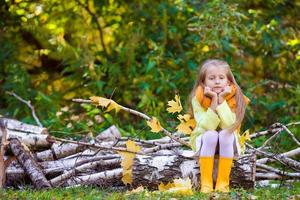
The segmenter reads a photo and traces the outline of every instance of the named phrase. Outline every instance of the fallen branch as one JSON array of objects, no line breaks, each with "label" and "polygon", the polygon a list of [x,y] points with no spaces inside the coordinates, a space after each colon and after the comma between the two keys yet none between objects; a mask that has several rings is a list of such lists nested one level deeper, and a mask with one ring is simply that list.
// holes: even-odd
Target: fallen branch
[{"label": "fallen branch", "polygon": [[65,172],[61,175],[54,178],[50,180],[51,185],[56,186],[58,186],[62,184],[64,180],[65,180],[71,177],[72,176],[76,175],[76,173],[80,172],[84,172],[85,170],[93,168],[98,165],[100,165],[103,167],[108,165],[119,164],[120,164],[121,160],[121,158],[117,158],[119,159],[106,160],[102,160],[90,162],[77,167],[73,169],[69,170]]},{"label": "fallen branch", "polygon": [[[282,131],[283,129],[282,124],[280,123],[275,123],[271,125],[268,130],[266,130],[258,132],[251,134],[250,133],[250,137],[251,139],[261,136],[266,135],[271,133],[275,133],[279,131]],[[285,125],[287,127],[291,126],[300,125],[300,122],[292,122]]]},{"label": "fallen branch", "polygon": [[[7,138],[17,138],[30,148],[35,148],[33,149],[42,148],[47,148],[51,146],[52,144],[49,139],[51,137],[48,135],[37,134],[22,132],[12,130],[8,129],[7,130]],[[2,132],[0,136],[1,138],[2,136]]]},{"label": "fallen branch", "polygon": [[44,188],[50,188],[51,186],[50,184],[44,175],[41,168],[38,165],[28,151],[24,149],[24,148],[18,139],[14,138],[10,138],[9,140],[10,144],[10,148],[24,169],[26,173],[30,178],[35,187],[39,189]]},{"label": "fallen branch", "polygon": [[300,145],[300,143],[293,133],[284,125],[282,124],[283,129],[288,133],[297,144],[299,147]]},{"label": "fallen branch", "polygon": [[[135,110],[125,107],[121,105],[119,105],[121,109],[125,111],[140,117],[148,121],[152,119],[151,118],[145,114]],[[172,139],[186,146],[191,147],[191,145],[187,142],[179,138],[172,135],[169,131],[162,127],[162,129],[163,133]],[[72,99],[73,102],[84,103],[90,103],[91,105],[92,101],[91,100],[77,99]]]},{"label": "fallen branch", "polygon": [[2,122],[4,124],[7,129],[12,130],[19,132],[31,133],[38,134],[48,134],[48,132],[47,128],[37,126],[29,124],[24,123],[14,119],[6,118],[0,118],[0,122]]},{"label": "fallen branch", "polygon": [[66,184],[66,186],[70,186],[80,184],[81,186],[84,185],[89,185],[94,184],[96,185],[104,181],[110,180],[114,180],[116,183],[117,181],[121,182],[121,180],[123,169],[121,168],[116,168],[118,169],[109,170],[105,170],[107,171],[92,174],[88,175],[78,176],[71,178]]},{"label": "fallen branch", "polygon": [[51,137],[51,141],[55,142],[56,141],[71,143],[81,145],[90,147],[98,149],[109,150],[125,152],[136,154],[144,154],[141,152],[136,152],[128,150],[124,148],[110,147],[108,147],[96,144],[92,144],[78,141],[69,140],[55,137]]},{"label": "fallen branch", "polygon": [[68,143],[64,144],[60,144],[54,143],[51,147],[51,149],[40,152],[37,152],[35,156],[38,161],[46,161],[55,160],[68,156],[86,149],[86,146],[77,144]]},{"label": "fallen branch", "polygon": [[161,144],[161,145],[150,148],[143,150],[143,153],[146,154],[153,153],[160,150],[167,149],[174,147],[176,147],[183,146],[179,143],[172,143],[168,144]]},{"label": "fallen branch", "polygon": [[[286,180],[286,179],[290,177],[288,177],[276,174],[277,173],[256,173],[256,179],[259,180]],[[294,173],[293,177],[294,176],[295,177],[299,177],[300,174],[298,173]]]},{"label": "fallen branch", "polygon": [[[300,147],[299,148],[292,150],[278,155],[285,157],[292,157],[300,154]],[[260,158],[262,159],[258,159],[257,162],[258,163],[264,164],[268,162],[272,162],[276,160],[273,159],[271,158]]]},{"label": "fallen branch", "polygon": [[43,126],[37,116],[35,112],[35,108],[32,106],[30,101],[27,101],[20,97],[16,94],[13,92],[6,91],[6,93],[12,96],[13,96],[20,101],[24,103],[31,109],[33,118],[34,118],[39,127],[43,127]]},{"label": "fallen branch", "polygon": [[257,149],[261,150],[272,140],[278,135],[280,134],[282,130],[281,129],[279,130],[268,139]]},{"label": "fallen branch", "polygon": [[266,165],[258,163],[256,163],[256,166],[270,171],[280,175],[282,176],[286,176],[296,178],[300,178],[300,173],[293,173],[282,171]]},{"label": "fallen branch", "polygon": [[113,125],[111,126],[102,132],[97,136],[95,138],[96,141],[100,143],[104,141],[111,140],[115,141],[116,140],[117,140],[121,138],[121,134],[118,129],[115,125]]},{"label": "fallen branch", "polygon": [[265,152],[261,150],[259,150],[246,143],[245,142],[246,146],[247,146],[259,153],[275,160],[276,160],[285,165],[292,168],[297,171],[300,171],[300,162],[298,162],[292,159],[286,157],[280,154],[273,154]]}]

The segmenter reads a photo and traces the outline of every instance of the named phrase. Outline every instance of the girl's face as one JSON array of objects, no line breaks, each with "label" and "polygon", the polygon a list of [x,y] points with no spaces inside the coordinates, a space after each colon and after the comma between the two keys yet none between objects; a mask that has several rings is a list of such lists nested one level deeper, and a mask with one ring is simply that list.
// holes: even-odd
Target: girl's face
[{"label": "girl's face", "polygon": [[204,82],[205,86],[206,86],[212,89],[212,91],[213,91],[219,94],[220,93],[222,92],[224,88],[230,84],[230,82],[227,77],[227,68],[223,67],[219,67],[212,65],[207,68]]}]

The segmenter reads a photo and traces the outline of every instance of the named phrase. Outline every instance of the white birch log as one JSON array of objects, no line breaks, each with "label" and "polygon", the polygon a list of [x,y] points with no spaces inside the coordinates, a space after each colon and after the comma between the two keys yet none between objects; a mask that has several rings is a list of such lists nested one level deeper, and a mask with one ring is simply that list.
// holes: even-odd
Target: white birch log
[{"label": "white birch log", "polygon": [[121,160],[119,157],[118,159],[104,160],[95,161],[87,163],[70,170],[66,171],[65,173],[50,180],[51,185],[55,187],[61,185],[64,181],[72,176],[75,176],[77,172],[78,173],[83,172],[89,169],[91,169],[99,165],[102,167],[109,165],[119,165],[121,161]]},{"label": "white birch log", "polygon": [[121,134],[117,127],[114,125],[110,126],[110,127],[99,134],[97,135],[95,139],[96,141],[102,143],[100,142],[110,140],[114,141],[120,138],[121,138]]},{"label": "white birch log", "polygon": [[12,130],[20,132],[28,133],[39,134],[48,134],[48,132],[47,128],[36,126],[29,124],[24,123],[14,119],[4,118],[0,118],[0,121],[2,121],[6,128]]},{"label": "white birch log", "polygon": [[[156,156],[137,155],[134,161],[133,170],[133,185],[137,186],[142,185],[148,188],[152,189],[156,189],[161,182],[166,183],[171,182],[177,178],[182,178],[184,179],[188,177],[190,178],[194,186],[198,187],[199,183],[199,168],[198,161],[193,159],[182,156],[192,151],[185,151],[180,154],[175,154],[170,151],[169,155],[166,150],[165,150],[160,153],[166,152],[166,155],[162,155]],[[253,188],[255,183],[255,155],[254,154],[250,155],[244,155],[234,162],[234,167],[232,168],[230,182],[231,187]],[[217,165],[214,166],[217,168]]]},{"label": "white birch log", "polygon": [[[271,173],[256,173],[256,180],[283,180],[291,178],[289,177],[280,175],[273,172],[269,172]],[[292,173],[290,174],[294,177],[299,177],[300,173]]]},{"label": "white birch log", "polygon": [[86,163],[102,160],[118,159],[121,156],[112,156],[108,155],[110,156],[101,156],[85,157],[83,156],[79,157],[75,157],[68,159],[62,159],[54,161],[50,161],[42,162],[39,163],[40,165],[43,169],[58,168],[63,168],[64,170],[68,170],[75,167],[79,166]]},{"label": "white birch log", "polygon": [[41,168],[38,165],[28,151],[24,148],[19,140],[15,138],[10,138],[12,139],[9,139],[11,149],[14,154],[17,158],[17,159],[22,166],[26,173],[30,178],[35,187],[39,189],[40,188],[50,188],[51,186],[44,175]]},{"label": "white birch log", "polygon": [[[7,130],[7,137],[8,139],[13,138],[17,138],[24,144],[30,148],[35,148],[33,149],[42,148],[49,148],[52,144],[52,143],[48,141],[49,136],[44,134],[39,134],[21,132],[8,129]],[[2,133],[1,131],[0,136],[2,139]]]},{"label": "white birch log", "polygon": [[257,165],[256,163],[257,167],[259,167],[275,173],[284,177],[296,178],[300,179],[300,173],[293,173],[285,171],[279,170],[275,168],[268,166],[264,164],[257,163]]},{"label": "white birch log", "polygon": [[55,160],[71,155],[86,149],[86,146],[82,146],[82,145],[68,143],[64,144],[59,143],[54,143],[49,150],[47,150],[40,152],[36,153],[36,159],[39,161],[44,161]]},{"label": "white birch log", "polygon": [[[122,183],[121,181],[123,169],[121,168],[116,168],[118,169],[109,170],[102,172],[92,174],[88,175],[78,176],[70,178],[65,185],[66,186],[79,185],[77,184],[84,185],[100,185],[108,187],[110,186],[123,184]],[[112,184],[104,184],[108,181],[108,182]]]}]

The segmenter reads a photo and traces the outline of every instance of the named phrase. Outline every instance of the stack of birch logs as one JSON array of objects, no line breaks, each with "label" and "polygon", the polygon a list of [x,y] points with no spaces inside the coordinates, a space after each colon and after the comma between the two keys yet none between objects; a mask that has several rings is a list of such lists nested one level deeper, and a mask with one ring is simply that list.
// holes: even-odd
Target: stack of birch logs
[{"label": "stack of birch logs", "polygon": [[[44,128],[26,124],[16,120],[5,118],[0,118],[0,123],[1,129],[0,176],[1,186],[18,188],[31,187],[38,189],[45,188],[78,186],[87,185],[98,186],[102,188],[117,188],[128,189],[143,186],[150,189],[156,189],[160,183],[167,183],[179,178],[185,179],[189,177],[196,189],[199,185],[199,170],[198,159],[194,157],[194,153],[177,142],[168,137],[154,140],[145,140],[121,137],[120,133],[116,127],[112,126],[98,135],[94,138],[88,138],[78,141],[57,138],[49,135],[48,130]],[[266,141],[262,148],[255,148],[248,145],[244,155],[235,160],[231,175],[231,187],[242,187],[248,189],[255,187],[255,180],[286,179],[300,179],[300,163],[290,157],[300,155],[300,147],[294,150],[281,154],[275,155],[265,150],[269,141]],[[135,155],[132,170],[132,184],[126,185],[122,182],[123,170],[121,166],[121,162],[122,158],[118,152],[127,150],[125,144],[127,140],[132,140],[143,149]],[[278,124],[271,129],[250,135],[253,138],[268,134],[274,134],[269,138],[275,137],[280,131],[287,130],[285,126]],[[288,167],[288,171],[283,171],[267,165],[268,162],[273,162],[275,161],[279,162],[283,165]],[[186,141],[190,138],[182,136],[181,139]],[[217,176],[215,168],[213,177]],[[295,142],[299,141],[294,137]],[[259,159],[255,158],[259,155]]]}]

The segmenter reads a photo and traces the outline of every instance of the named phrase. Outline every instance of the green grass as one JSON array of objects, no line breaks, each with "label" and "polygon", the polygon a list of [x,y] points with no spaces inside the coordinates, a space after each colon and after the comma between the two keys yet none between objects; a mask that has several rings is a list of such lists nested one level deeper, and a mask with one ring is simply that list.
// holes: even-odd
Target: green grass
[{"label": "green grass", "polygon": [[195,192],[193,196],[183,196],[166,193],[158,192],[159,191],[150,192],[146,190],[139,193],[129,194],[125,192],[117,192],[106,190],[102,190],[98,188],[92,187],[80,187],[76,188],[43,190],[32,190],[28,189],[20,190],[4,189],[0,190],[0,199],[29,199],[56,200],[65,199],[90,200],[103,199],[107,200],[122,199],[138,200],[143,199],[161,199],[159,200],[168,199],[196,199],[217,199],[221,200],[226,199],[260,199],[264,200],[275,199],[300,199],[300,181],[291,185],[277,188],[271,188],[269,187],[256,189],[253,191],[247,191],[243,189],[234,189],[228,194],[213,193],[213,194],[206,195],[199,192]]}]

